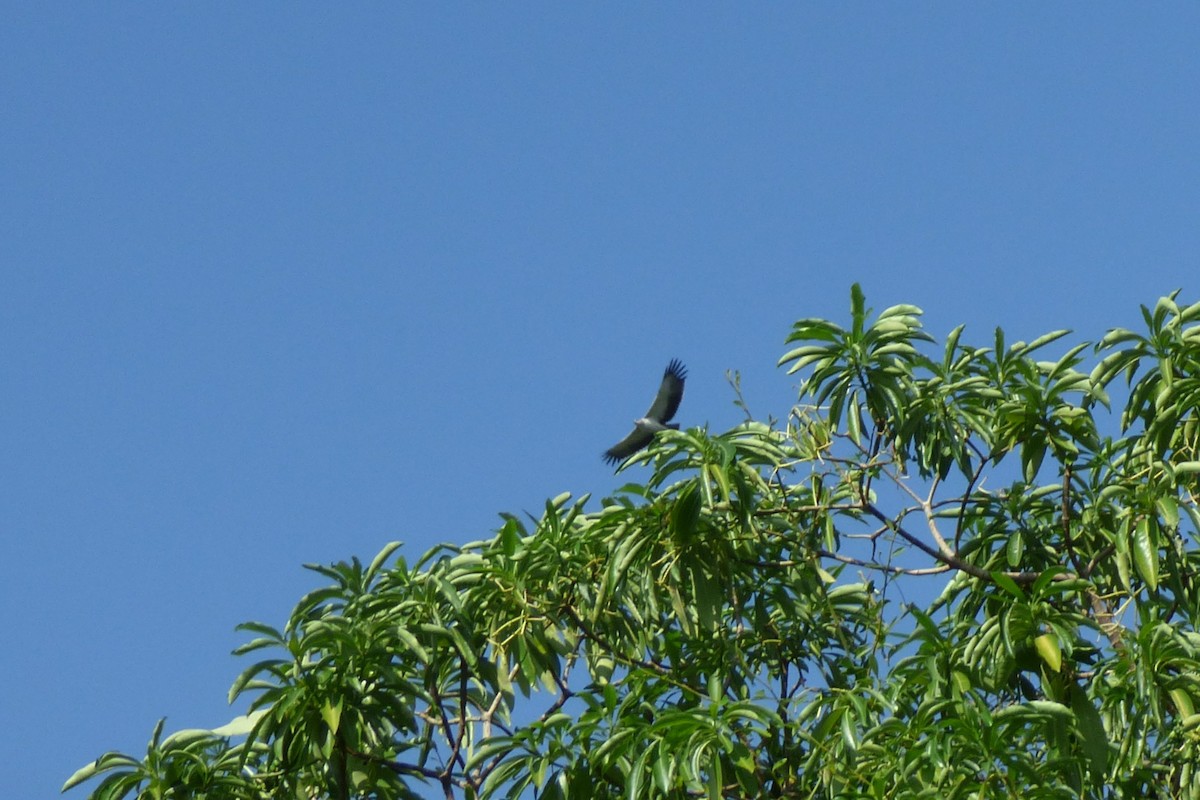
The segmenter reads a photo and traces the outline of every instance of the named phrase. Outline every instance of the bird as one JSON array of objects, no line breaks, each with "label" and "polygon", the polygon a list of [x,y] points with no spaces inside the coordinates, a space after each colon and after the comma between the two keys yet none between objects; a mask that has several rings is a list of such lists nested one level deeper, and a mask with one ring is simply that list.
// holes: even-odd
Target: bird
[{"label": "bird", "polygon": [[657,432],[669,429],[678,430],[679,424],[668,424],[675,414],[681,402],[687,371],[683,364],[677,359],[673,359],[667,365],[657,394],[651,406],[644,416],[634,421],[634,429],[626,437],[603,453],[604,460],[611,465],[619,462],[650,444]]}]

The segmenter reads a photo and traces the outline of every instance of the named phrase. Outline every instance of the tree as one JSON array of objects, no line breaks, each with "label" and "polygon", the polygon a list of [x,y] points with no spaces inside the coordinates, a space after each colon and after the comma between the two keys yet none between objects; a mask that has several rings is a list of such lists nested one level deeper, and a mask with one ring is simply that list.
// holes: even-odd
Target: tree
[{"label": "tree", "polygon": [[258,658],[235,679],[229,699],[250,698],[248,714],[217,731],[183,731],[163,739],[160,721],[144,758],[110,752],[72,777],[64,789],[101,776],[90,797],[324,798],[501,797],[1059,798],[1200,797],[1200,585],[1200,509],[1200,303],[1180,308],[1174,294],[1143,310],[1146,331],[1111,330],[1094,345],[1075,343],[1055,360],[1035,360],[1067,331],[1009,345],[999,329],[990,348],[963,344],[961,326],[939,343],[921,329],[919,308],[895,305],[874,317],[855,285],[848,329],[818,318],[796,322],[780,364],[802,375],[798,403],[783,423],[746,422],[718,436],[701,429],[665,433],[630,462],[652,467],[646,484],[629,483],[590,512],[587,498],[554,497],[536,521],[510,516],[488,541],[434,548],[410,566],[392,543],[371,561],[311,567],[327,584],[302,598],[282,629],[254,622],[241,627],[254,637],[237,651]]}]

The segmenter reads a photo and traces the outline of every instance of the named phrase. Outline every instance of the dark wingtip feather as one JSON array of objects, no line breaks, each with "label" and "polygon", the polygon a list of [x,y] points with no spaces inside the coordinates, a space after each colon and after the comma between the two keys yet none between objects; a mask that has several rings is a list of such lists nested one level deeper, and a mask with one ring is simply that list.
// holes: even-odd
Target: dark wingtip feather
[{"label": "dark wingtip feather", "polygon": [[660,422],[665,423],[672,419],[678,409],[682,397],[687,371],[680,359],[672,359],[664,372],[663,379],[654,403],[646,415],[655,418]]},{"label": "dark wingtip feather", "polygon": [[670,375],[681,381],[686,380],[687,374],[686,368],[679,359],[672,359],[668,365],[664,372],[664,376]]}]

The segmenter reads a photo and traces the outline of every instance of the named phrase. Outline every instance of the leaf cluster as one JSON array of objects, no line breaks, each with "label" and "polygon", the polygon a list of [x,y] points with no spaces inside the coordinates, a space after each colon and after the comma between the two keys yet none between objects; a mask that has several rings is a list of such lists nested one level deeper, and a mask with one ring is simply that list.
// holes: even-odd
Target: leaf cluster
[{"label": "leaf cluster", "polygon": [[409,566],[393,542],[370,561],[309,566],[326,584],[302,598],[281,628],[250,622],[240,654],[254,659],[234,681],[229,700],[246,704],[246,714],[222,729],[163,736],[160,721],[144,757],[109,752],[71,777],[64,789],[95,779],[93,798],[229,797],[716,798],[1200,797],[1200,657],[1196,482],[1200,467],[1200,305],[1178,306],[1175,294],[1144,310],[1145,333],[1118,329],[1044,359],[1070,335],[1063,330],[1011,345],[998,329],[987,347],[966,344],[959,326],[940,343],[921,328],[919,308],[901,304],[874,315],[855,285],[847,327],[816,318],[796,322],[780,364],[801,377],[796,404],[782,426],[750,420],[725,433],[667,431],[623,468],[644,463],[651,473],[590,508],[590,497],[556,496],[535,519],[505,515],[494,537],[433,549]]}]

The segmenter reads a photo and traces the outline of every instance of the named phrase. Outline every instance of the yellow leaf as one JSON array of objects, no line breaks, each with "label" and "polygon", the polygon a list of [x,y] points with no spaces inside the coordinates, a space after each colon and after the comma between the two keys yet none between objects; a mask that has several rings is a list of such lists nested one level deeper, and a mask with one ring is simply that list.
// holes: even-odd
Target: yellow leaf
[{"label": "yellow leaf", "polygon": [[1055,672],[1060,672],[1062,663],[1062,655],[1060,647],[1056,637],[1050,633],[1046,633],[1039,636],[1035,639],[1035,646],[1043,661]]}]

